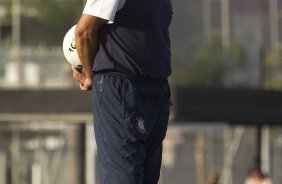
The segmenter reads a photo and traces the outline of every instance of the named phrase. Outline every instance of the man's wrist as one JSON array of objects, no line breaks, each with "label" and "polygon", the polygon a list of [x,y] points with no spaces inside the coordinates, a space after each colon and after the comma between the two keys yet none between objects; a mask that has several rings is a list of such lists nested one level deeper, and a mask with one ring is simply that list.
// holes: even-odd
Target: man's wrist
[{"label": "man's wrist", "polygon": [[91,78],[92,80],[93,76],[92,70],[91,72],[87,72],[85,73],[86,77],[87,78]]}]

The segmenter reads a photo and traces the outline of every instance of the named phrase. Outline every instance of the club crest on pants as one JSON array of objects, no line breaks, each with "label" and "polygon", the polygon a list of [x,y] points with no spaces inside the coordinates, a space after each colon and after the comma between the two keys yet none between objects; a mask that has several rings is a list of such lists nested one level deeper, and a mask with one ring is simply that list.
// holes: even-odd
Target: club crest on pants
[{"label": "club crest on pants", "polygon": [[139,132],[143,134],[144,133],[146,132],[144,124],[144,119],[140,116],[139,116],[136,118],[137,122],[137,128]]}]

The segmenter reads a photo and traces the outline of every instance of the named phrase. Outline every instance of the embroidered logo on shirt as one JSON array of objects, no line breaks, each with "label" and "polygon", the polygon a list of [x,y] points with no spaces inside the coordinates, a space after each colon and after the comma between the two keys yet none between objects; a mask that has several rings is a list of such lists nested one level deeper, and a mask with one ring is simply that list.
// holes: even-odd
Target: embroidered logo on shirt
[{"label": "embroidered logo on shirt", "polygon": [[143,134],[144,133],[146,132],[144,124],[144,119],[140,116],[139,116],[136,118],[137,122],[137,128],[139,132]]}]

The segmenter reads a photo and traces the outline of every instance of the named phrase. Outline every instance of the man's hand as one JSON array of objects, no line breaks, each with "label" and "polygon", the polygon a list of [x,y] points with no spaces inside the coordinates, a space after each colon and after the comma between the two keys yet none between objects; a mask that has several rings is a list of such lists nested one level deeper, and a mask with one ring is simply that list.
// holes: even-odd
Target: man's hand
[{"label": "man's hand", "polygon": [[80,85],[80,89],[84,91],[92,90],[92,86],[93,78],[92,77],[90,78],[86,78],[86,79],[83,84],[81,82]]},{"label": "man's hand", "polygon": [[74,79],[78,82],[79,82],[80,86],[80,89],[84,91],[91,90],[92,88],[93,77],[92,76],[86,77],[86,76],[83,71],[78,70],[76,67],[72,66],[73,74]]}]

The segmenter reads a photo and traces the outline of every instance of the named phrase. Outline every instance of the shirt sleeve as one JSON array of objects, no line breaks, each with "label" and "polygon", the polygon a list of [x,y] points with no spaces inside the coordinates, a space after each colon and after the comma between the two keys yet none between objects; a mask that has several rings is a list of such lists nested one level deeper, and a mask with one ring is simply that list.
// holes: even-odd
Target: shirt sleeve
[{"label": "shirt sleeve", "polygon": [[125,0],[87,0],[86,4],[83,11],[83,14],[86,14],[98,17],[109,21],[107,22],[110,24],[114,22],[114,18],[118,10],[121,9],[125,2]]}]

